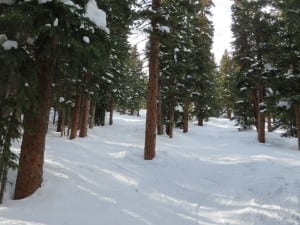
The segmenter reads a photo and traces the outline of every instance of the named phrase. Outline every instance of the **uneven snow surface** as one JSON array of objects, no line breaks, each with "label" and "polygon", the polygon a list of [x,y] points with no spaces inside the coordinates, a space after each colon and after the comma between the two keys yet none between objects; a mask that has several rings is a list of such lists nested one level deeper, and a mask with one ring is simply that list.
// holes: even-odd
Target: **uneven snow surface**
[{"label": "uneven snow surface", "polygon": [[[4,204],[0,206],[0,225],[195,225],[300,225],[300,152],[296,150],[296,139],[281,139],[277,133],[267,133],[268,144],[257,144],[255,131],[239,132],[229,120],[212,118],[203,128],[190,124],[190,131],[187,135],[176,130],[174,140],[164,136],[157,137],[157,157],[152,161],[143,161],[143,152],[145,116],[140,117],[120,116],[116,114],[113,126],[97,127],[90,131],[87,138],[70,141],[66,138],[61,138],[51,127],[48,135],[43,186],[32,196],[26,199],[17,201],[8,200],[12,193],[10,184]],[[16,174],[11,172],[9,180],[14,182]]]}]

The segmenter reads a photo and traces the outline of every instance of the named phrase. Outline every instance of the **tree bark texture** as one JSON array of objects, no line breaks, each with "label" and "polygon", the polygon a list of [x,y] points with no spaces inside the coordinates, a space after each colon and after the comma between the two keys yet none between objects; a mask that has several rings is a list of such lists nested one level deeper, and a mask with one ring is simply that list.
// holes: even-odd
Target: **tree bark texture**
[{"label": "tree bark texture", "polygon": [[86,137],[87,135],[88,126],[88,122],[90,106],[90,98],[88,96],[84,96],[82,100],[83,103],[82,110],[81,124],[80,128],[79,137]]},{"label": "tree bark texture", "polygon": [[77,136],[78,125],[80,117],[81,100],[81,94],[78,92],[76,96],[75,102],[75,106],[72,114],[71,131],[70,138],[71,140],[76,138]]},{"label": "tree bark texture", "polygon": [[[156,135],[157,113],[157,104],[158,82],[158,68],[159,60],[160,42],[157,36],[152,32],[150,36],[150,51],[149,56],[150,54],[149,63],[149,80],[147,98],[147,105],[146,126],[145,137],[144,158],[146,160],[151,160],[155,157]],[[160,5],[160,0],[152,0],[152,6],[153,10],[157,11]],[[151,24],[154,31],[156,29],[157,21],[156,17],[151,19]]]},{"label": "tree bark texture", "polygon": [[51,95],[52,68],[51,64],[46,57],[42,57],[37,60],[38,65],[37,82],[38,82],[37,89],[38,94],[36,103],[37,113],[27,112],[24,115],[24,130],[21,148],[18,173],[15,188],[14,199],[21,199],[27,197],[36,191],[41,186],[43,179],[44,152],[45,148],[46,134],[48,127],[49,112]]}]

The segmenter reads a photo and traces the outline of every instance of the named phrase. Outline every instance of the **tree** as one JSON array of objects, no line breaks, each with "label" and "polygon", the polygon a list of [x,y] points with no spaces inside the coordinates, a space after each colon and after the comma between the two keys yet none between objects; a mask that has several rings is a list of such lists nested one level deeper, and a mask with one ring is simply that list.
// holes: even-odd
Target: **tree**
[{"label": "tree", "polygon": [[[93,58],[97,61],[102,58],[95,57],[95,53],[105,48],[99,48],[99,41],[104,40],[104,32],[105,28],[99,29],[103,24],[96,24],[93,17],[86,16],[86,12],[90,10],[89,6],[84,9],[86,2],[80,5],[74,6],[65,5],[64,3],[55,1],[42,4],[38,4],[38,2],[27,2],[13,3],[5,6],[1,5],[2,15],[0,23],[1,30],[11,38],[16,41],[20,50],[20,55],[24,52],[26,57],[32,60],[33,69],[26,86],[32,88],[33,94],[31,100],[24,98],[29,107],[23,109],[24,117],[24,128],[18,174],[16,184],[15,195],[15,199],[23,198],[33,193],[42,184],[45,140],[48,124],[48,118],[50,105],[52,97],[52,90],[53,82],[59,80],[63,77],[63,68],[81,62],[80,66],[85,65],[87,69],[92,71],[97,67],[94,60],[86,64],[86,60]],[[67,54],[73,51],[79,52],[83,55],[88,54],[90,57],[75,59]],[[21,89],[17,89],[14,95],[18,96]],[[96,7],[94,1],[89,3]],[[14,23],[19,20],[18,26]],[[100,10],[98,15],[103,15]],[[87,47],[83,45],[91,44]]]},{"label": "tree", "polygon": [[157,33],[157,27],[158,23],[157,16],[161,4],[160,0],[152,0],[152,9],[154,12],[151,18],[151,26],[153,30],[150,35],[150,41],[149,64],[149,81],[147,93],[147,103],[146,109],[147,107],[146,126],[145,136],[144,159],[146,160],[152,160],[155,156],[156,135],[157,113],[157,104],[158,82],[158,72],[159,74],[158,66],[159,62],[160,42]]}]

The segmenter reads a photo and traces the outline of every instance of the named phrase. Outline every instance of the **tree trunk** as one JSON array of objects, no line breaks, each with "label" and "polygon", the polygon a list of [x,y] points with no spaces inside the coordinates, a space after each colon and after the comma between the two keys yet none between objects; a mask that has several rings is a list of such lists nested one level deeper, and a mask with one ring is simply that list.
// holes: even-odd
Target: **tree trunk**
[{"label": "tree trunk", "polygon": [[258,123],[259,119],[259,106],[257,97],[257,93],[255,91],[255,95],[254,93],[252,97],[253,107],[253,112],[255,120],[255,124],[257,132],[259,131],[259,126],[258,128],[259,121]]},{"label": "tree trunk", "polygon": [[[6,130],[6,132],[2,133],[2,140],[0,140],[0,153],[1,151],[0,158],[0,204],[4,203],[3,202],[3,198],[7,182],[7,176],[8,170],[10,167],[8,159],[9,159],[8,155],[10,154],[10,150],[12,137],[13,127],[15,122],[14,120],[18,121],[17,115],[19,111],[13,111],[10,119],[9,120],[9,124]],[[2,115],[2,112],[0,112],[0,119]]]},{"label": "tree trunk", "polygon": [[62,117],[61,122],[61,129],[60,130],[61,134],[60,135],[61,137],[65,135],[65,129],[66,117],[66,113],[65,109],[62,109],[61,112],[61,119]]},{"label": "tree trunk", "polygon": [[79,137],[85,137],[87,136],[88,122],[90,106],[90,98],[88,96],[84,96],[83,99],[83,106],[82,111],[81,124],[80,128]]},{"label": "tree trunk", "polygon": [[71,140],[76,138],[77,136],[78,125],[80,117],[81,100],[81,94],[78,92],[76,96],[75,103],[75,107],[74,107],[72,115],[71,130],[70,138]]},{"label": "tree trunk", "polygon": [[91,109],[91,118],[89,122],[89,128],[92,129],[93,129],[95,122],[95,117],[96,105],[97,104],[93,103]]},{"label": "tree trunk", "polygon": [[[168,131],[167,131],[169,138],[173,138],[174,134],[174,125],[175,113],[175,109],[174,104],[171,104],[169,111],[169,116]],[[172,99],[173,101],[173,96]]]},{"label": "tree trunk", "polygon": [[157,133],[158,135],[162,135],[164,134],[163,131],[162,116],[162,101],[160,92],[160,88],[158,88],[158,99],[157,108],[158,106],[157,111]]},{"label": "tree trunk", "polygon": [[198,126],[203,126],[204,124],[203,123],[203,119],[204,121],[203,117],[199,116],[198,117]]},{"label": "tree trunk", "polygon": [[[265,114],[263,110],[262,112],[259,106],[258,111],[258,141],[261,143],[265,143]],[[258,92],[258,97],[259,103],[263,103],[264,99],[264,85],[260,84]]]},{"label": "tree trunk", "polygon": [[232,118],[232,113],[230,109],[227,109],[227,118],[230,119]]},{"label": "tree trunk", "polygon": [[189,100],[187,97],[184,102],[183,111],[183,133],[187,133],[188,131],[189,114],[189,107],[190,105]]},{"label": "tree trunk", "polygon": [[[157,113],[157,104],[158,82],[158,70],[160,46],[160,42],[157,35],[153,31],[150,36],[149,71],[149,80],[147,98],[147,104],[146,127],[145,136],[144,159],[147,160],[151,160],[155,157],[156,135]],[[152,0],[152,7],[154,11],[158,10],[160,4],[160,0]],[[156,28],[157,22],[157,18],[154,16],[151,20],[151,24],[154,31]]]},{"label": "tree trunk", "polygon": [[52,120],[53,126],[55,124],[56,120],[56,116],[57,112],[56,108],[54,108],[53,121]]},{"label": "tree trunk", "polygon": [[134,108],[131,108],[130,111],[130,115],[133,116],[134,114]]},{"label": "tree trunk", "polygon": [[106,111],[105,107],[103,104],[102,107],[100,110],[100,115],[99,113],[100,117],[100,124],[101,126],[105,126]]},{"label": "tree trunk", "polygon": [[296,124],[297,130],[298,144],[298,148],[300,151],[300,106],[296,106],[295,115],[296,113]]},{"label": "tree trunk", "polygon": [[2,169],[0,173],[0,182],[1,180],[0,185],[0,204],[4,203],[3,202],[3,198],[4,194],[7,181],[7,174],[8,172],[7,165],[4,165],[4,168],[0,168]]},{"label": "tree trunk", "polygon": [[109,107],[109,125],[113,125],[113,116],[114,104],[114,100],[112,95],[111,97]]},{"label": "tree trunk", "polygon": [[61,109],[58,113],[58,119],[56,132],[61,132],[62,122],[62,112]]},{"label": "tree trunk", "polygon": [[36,103],[35,105],[38,111],[37,113],[27,112],[24,115],[24,130],[21,148],[18,173],[15,188],[14,199],[21,199],[27,197],[36,191],[41,186],[43,178],[44,153],[45,147],[46,135],[48,127],[49,113],[51,94],[51,85],[53,70],[52,72],[53,67],[47,58],[43,57],[37,60],[38,68],[37,80],[38,84],[37,89],[38,94]]}]

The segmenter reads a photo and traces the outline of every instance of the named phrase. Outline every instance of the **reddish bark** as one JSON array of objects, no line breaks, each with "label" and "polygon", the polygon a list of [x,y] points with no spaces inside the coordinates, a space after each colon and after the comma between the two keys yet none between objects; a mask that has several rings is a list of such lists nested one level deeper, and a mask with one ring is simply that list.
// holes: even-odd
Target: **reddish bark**
[{"label": "reddish bark", "polygon": [[82,98],[83,106],[82,111],[81,124],[80,128],[79,137],[86,137],[87,135],[88,125],[88,121],[90,106],[90,98],[87,96],[86,96]]},{"label": "reddish bark", "polygon": [[72,115],[71,130],[70,139],[73,139],[77,137],[77,133],[79,120],[80,116],[81,97],[82,96],[78,93],[76,96],[75,103],[75,105]]},{"label": "reddish bark", "polygon": [[[147,98],[147,105],[146,126],[145,137],[144,160],[151,160],[155,157],[156,135],[157,113],[157,104],[158,82],[158,70],[160,46],[160,42],[157,36],[152,32],[150,36],[149,71],[149,80]],[[152,7],[155,11],[159,8],[160,4],[160,0],[152,0]],[[151,21],[152,28],[156,30],[157,20],[155,16]]]},{"label": "reddish bark", "polygon": [[41,186],[43,178],[43,171],[44,155],[46,136],[48,125],[51,92],[52,68],[48,60],[46,57],[42,57],[37,60],[39,68],[38,67],[37,79],[38,83],[37,90],[38,95],[35,107],[38,109],[38,113],[26,112],[24,115],[24,130],[21,148],[18,173],[15,188],[14,199],[21,199],[29,196],[37,189]]}]

